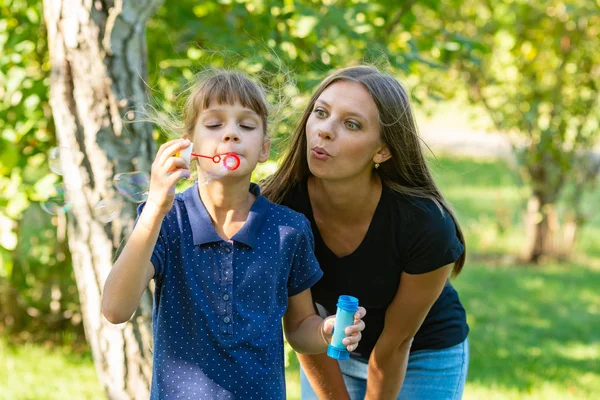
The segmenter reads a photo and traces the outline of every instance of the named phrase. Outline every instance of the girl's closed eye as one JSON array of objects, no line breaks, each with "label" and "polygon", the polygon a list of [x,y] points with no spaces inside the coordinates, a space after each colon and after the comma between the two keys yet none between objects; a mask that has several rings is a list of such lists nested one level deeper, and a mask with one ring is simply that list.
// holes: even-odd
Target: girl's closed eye
[{"label": "girl's closed eye", "polygon": [[240,127],[246,130],[253,130],[257,128],[257,124],[253,122],[249,121],[241,121],[239,125]]},{"label": "girl's closed eye", "polygon": [[222,125],[220,121],[206,121],[204,124],[205,127],[209,129],[215,129],[221,126]]}]

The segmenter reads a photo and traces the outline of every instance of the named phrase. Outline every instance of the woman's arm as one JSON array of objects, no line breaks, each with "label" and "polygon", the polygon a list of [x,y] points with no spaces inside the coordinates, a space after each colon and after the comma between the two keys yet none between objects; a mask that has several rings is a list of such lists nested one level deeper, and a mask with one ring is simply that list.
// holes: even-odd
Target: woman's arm
[{"label": "woman's arm", "polygon": [[402,386],[406,371],[410,349],[414,336],[420,327],[433,304],[441,293],[450,272],[453,264],[449,264],[434,271],[417,275],[403,273],[400,282],[399,287],[393,300],[386,311],[384,328],[371,354],[369,361],[366,400],[377,400],[396,399]]}]

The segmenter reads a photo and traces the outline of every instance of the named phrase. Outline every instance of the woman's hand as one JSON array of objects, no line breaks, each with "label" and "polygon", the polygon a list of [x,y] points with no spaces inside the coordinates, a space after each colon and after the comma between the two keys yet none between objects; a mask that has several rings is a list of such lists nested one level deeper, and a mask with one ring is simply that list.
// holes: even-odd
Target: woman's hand
[{"label": "woman's hand", "polygon": [[154,207],[159,214],[166,215],[172,207],[175,195],[175,187],[178,181],[182,178],[189,178],[190,174],[189,167],[182,158],[173,155],[188,147],[192,143],[187,139],[177,139],[165,143],[160,146],[152,166],[149,192],[148,196],[147,205]]},{"label": "woman's hand", "polygon": [[[359,307],[354,316],[354,324],[345,328],[344,332],[346,335],[342,342],[350,353],[357,348],[362,336],[361,332],[365,329],[365,323],[361,320],[366,314],[366,309],[363,307]],[[332,339],[335,322],[335,315],[326,318],[322,324],[322,333],[325,341],[330,344]]]}]

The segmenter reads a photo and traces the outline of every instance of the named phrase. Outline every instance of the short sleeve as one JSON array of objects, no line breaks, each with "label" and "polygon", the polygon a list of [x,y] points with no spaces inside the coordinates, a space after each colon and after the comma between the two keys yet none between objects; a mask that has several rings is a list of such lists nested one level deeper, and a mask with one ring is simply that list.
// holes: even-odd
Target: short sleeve
[{"label": "short sleeve", "polygon": [[302,230],[298,232],[299,236],[297,247],[295,250],[288,280],[288,296],[293,296],[298,294],[311,287],[322,277],[323,273],[321,269],[314,253],[314,238],[308,220],[304,218]]},{"label": "short sleeve", "polygon": [[456,226],[452,217],[446,210],[441,211],[435,203],[431,202],[415,213],[417,221],[415,232],[411,233],[412,239],[408,248],[404,272],[411,274],[421,274],[433,271],[456,261],[464,251],[464,247],[457,236]]},{"label": "short sleeve", "polygon": [[[158,237],[151,256],[151,261],[154,267],[155,271],[154,278],[156,280],[163,276],[166,257],[166,243],[168,243],[166,239],[167,234],[165,229],[166,225],[166,216],[162,224],[159,235]],[[146,203],[144,202],[138,206],[137,210],[137,214],[136,223]]]}]

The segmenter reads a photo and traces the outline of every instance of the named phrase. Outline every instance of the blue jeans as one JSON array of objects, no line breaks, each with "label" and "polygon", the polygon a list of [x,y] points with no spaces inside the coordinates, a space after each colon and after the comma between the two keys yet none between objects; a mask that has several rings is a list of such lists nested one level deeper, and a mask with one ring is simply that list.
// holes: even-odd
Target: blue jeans
[{"label": "blue jeans", "polygon": [[[467,375],[469,358],[469,347],[468,338],[460,344],[449,348],[436,350],[421,350],[410,353],[406,375],[397,400],[450,400],[461,399]],[[352,400],[363,399],[366,393],[367,374],[368,364],[353,358],[347,360],[339,361],[340,368],[348,391]],[[316,400],[317,396],[312,389],[303,370],[301,368],[301,400]]]}]

